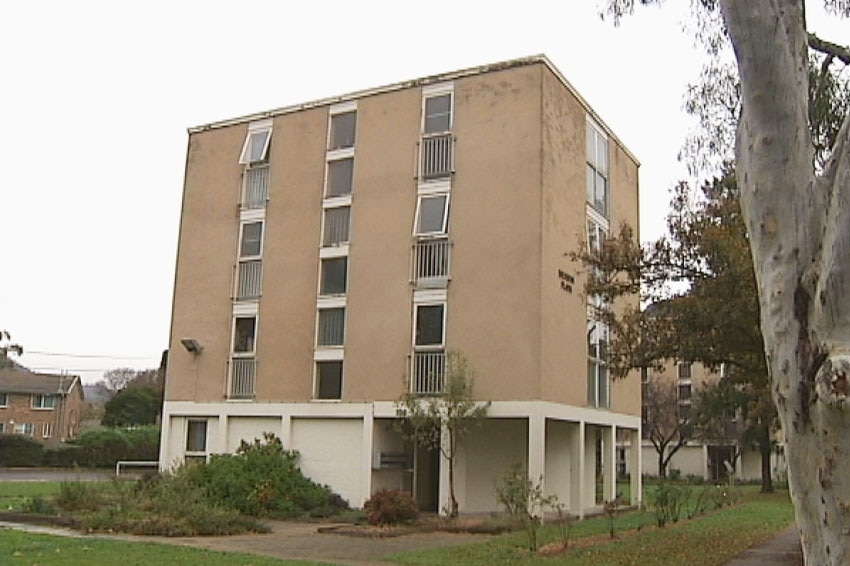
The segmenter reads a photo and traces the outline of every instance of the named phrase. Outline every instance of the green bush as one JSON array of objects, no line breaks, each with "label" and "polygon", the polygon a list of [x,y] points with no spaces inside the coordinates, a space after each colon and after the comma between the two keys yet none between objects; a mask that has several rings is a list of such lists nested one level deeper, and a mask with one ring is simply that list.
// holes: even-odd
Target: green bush
[{"label": "green bush", "polygon": [[113,467],[118,460],[157,460],[159,455],[159,428],[155,426],[147,426],[127,429],[109,428],[94,430],[83,433],[79,439],[74,440],[73,444],[79,446],[82,451],[82,460],[79,464],[88,467]]},{"label": "green bush", "polygon": [[33,467],[40,466],[42,457],[43,447],[41,443],[27,436],[16,434],[10,435],[0,435],[0,466],[11,467]]},{"label": "green bush", "polygon": [[656,522],[659,527],[663,527],[669,522],[676,522],[681,518],[683,510],[687,510],[689,501],[692,493],[692,488],[688,486],[666,482],[659,483],[653,504],[655,508]]},{"label": "green bush", "polygon": [[50,467],[68,467],[83,466],[86,460],[86,456],[82,447],[70,444],[61,444],[53,446],[45,446],[42,455],[42,465]]},{"label": "green bush", "polygon": [[419,512],[417,503],[409,494],[394,490],[382,489],[375,493],[364,505],[364,509],[367,513],[367,519],[369,523],[379,525],[407,523],[416,519]]},{"label": "green bush", "polygon": [[177,476],[185,476],[188,483],[201,489],[207,499],[214,505],[234,509],[246,515],[284,517],[299,516],[313,512],[326,516],[348,509],[348,504],[327,487],[315,483],[303,475],[297,466],[298,452],[284,449],[279,439],[273,435],[266,434],[263,441],[256,439],[251,445],[243,441],[235,455],[225,454],[213,455],[207,463],[183,468],[177,472]]}]

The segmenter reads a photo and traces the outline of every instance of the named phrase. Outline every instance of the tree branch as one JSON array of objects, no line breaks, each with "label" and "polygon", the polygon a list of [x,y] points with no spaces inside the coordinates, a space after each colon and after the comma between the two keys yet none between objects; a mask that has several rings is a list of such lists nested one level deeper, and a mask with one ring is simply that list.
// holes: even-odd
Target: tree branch
[{"label": "tree branch", "polygon": [[850,50],[846,47],[820,38],[813,33],[808,33],[808,46],[812,49],[841,60],[846,65],[850,65]]}]

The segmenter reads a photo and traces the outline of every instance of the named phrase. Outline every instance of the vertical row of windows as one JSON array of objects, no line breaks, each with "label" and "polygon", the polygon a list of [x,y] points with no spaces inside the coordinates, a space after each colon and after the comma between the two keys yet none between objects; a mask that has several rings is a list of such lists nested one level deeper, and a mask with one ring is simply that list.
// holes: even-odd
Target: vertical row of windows
[{"label": "vertical row of windows", "polygon": [[446,288],[450,277],[450,260],[451,244],[448,236],[449,226],[451,185],[454,162],[453,104],[454,100],[453,83],[429,86],[423,90],[422,113],[416,207],[413,220],[413,254],[411,279],[414,285],[413,300],[413,330],[410,375],[410,387],[413,394],[428,395],[441,394],[445,387],[446,341],[445,337],[447,302]]},{"label": "vertical row of windows", "polygon": [[[251,399],[256,395],[258,325],[259,319],[259,299],[262,293],[263,267],[263,248],[265,233],[265,210],[269,195],[270,167],[269,158],[272,139],[272,123],[270,119],[248,124],[248,130],[238,162],[244,166],[238,230],[238,244],[234,280],[234,300],[231,331],[231,353],[228,360],[227,379],[227,399]],[[194,426],[190,420],[189,431]]]},{"label": "vertical row of windows", "polygon": [[343,398],[344,354],[346,324],[348,260],[348,245],[350,236],[351,210],[355,163],[355,143],[357,124],[356,104],[348,103],[331,108],[329,114],[326,175],[323,205],[323,223],[321,233],[320,266],[316,324],[315,353],[315,374],[314,397],[318,399],[334,400]]},{"label": "vertical row of windows", "polygon": [[[600,254],[608,234],[609,187],[608,182],[608,139],[602,130],[588,118],[586,127],[587,177],[587,249],[590,254]],[[587,323],[587,402],[592,407],[609,408],[611,404],[611,380],[609,362],[610,329],[603,321],[602,313],[612,306],[599,296],[592,296],[588,298]]]},{"label": "vertical row of windows", "polygon": [[692,403],[692,368],[691,364],[685,362],[677,364],[677,377],[678,381],[677,388],[679,418],[683,421],[688,419],[690,415]]}]

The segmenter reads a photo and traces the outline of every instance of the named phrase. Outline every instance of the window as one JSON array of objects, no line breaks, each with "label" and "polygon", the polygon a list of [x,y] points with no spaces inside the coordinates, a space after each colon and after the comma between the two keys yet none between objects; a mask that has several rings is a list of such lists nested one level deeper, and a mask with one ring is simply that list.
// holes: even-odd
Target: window
[{"label": "window", "polygon": [[679,400],[683,401],[690,400],[692,396],[692,386],[689,384],[679,384],[678,387],[678,396]]},{"label": "window", "polygon": [[0,407],[8,407],[8,394],[6,393],[0,393]]},{"label": "window", "polygon": [[594,209],[604,216],[608,217],[608,140],[604,133],[596,126],[588,121],[586,131],[587,171],[587,201]]},{"label": "window", "polygon": [[688,420],[690,416],[691,410],[691,404],[680,404],[678,407],[678,412],[679,420],[683,422]]},{"label": "window", "polygon": [[256,329],[256,317],[251,316],[249,317],[236,317],[234,323],[233,353],[237,354],[250,355],[254,353],[255,349]]},{"label": "window", "polygon": [[346,293],[347,287],[347,257],[336,257],[322,260],[321,267],[321,278],[320,295],[333,295]]},{"label": "window", "polygon": [[442,94],[442,95],[426,97],[424,106],[423,133],[430,134],[448,132],[452,130],[452,93]]},{"label": "window", "polygon": [[0,434],[2,434],[6,432],[6,425],[4,422],[0,422]]},{"label": "window", "polygon": [[240,246],[240,258],[257,257],[261,255],[262,245],[262,240],[263,222],[261,221],[242,223],[242,230]]},{"label": "window", "polygon": [[330,132],[329,149],[332,150],[354,147],[354,142],[356,127],[356,112],[345,112],[347,113],[336,114],[331,116],[331,125]]},{"label": "window", "polygon": [[241,154],[239,164],[248,164],[266,161],[271,137],[271,128],[260,129],[248,132]]},{"label": "window", "polygon": [[326,197],[336,197],[350,194],[352,192],[353,174],[353,166],[354,160],[350,158],[331,161],[328,163],[327,184]]},{"label": "window", "polygon": [[53,424],[51,423],[43,423],[42,428],[42,437],[45,438],[49,438],[52,436],[53,428]]},{"label": "window", "polygon": [[55,407],[56,397],[55,395],[32,395],[32,407],[38,409],[52,409]]},{"label": "window", "polygon": [[321,361],[316,363],[316,397],[319,399],[341,399],[342,387],[343,361]]},{"label": "window", "polygon": [[440,347],[444,345],[444,326],[445,304],[427,304],[416,306],[415,337],[415,346],[433,346]]},{"label": "window", "polygon": [[35,425],[32,423],[15,423],[14,428],[14,433],[17,434],[32,436],[35,434]]},{"label": "window", "polygon": [[206,451],[207,431],[207,420],[188,420],[187,425],[186,450],[187,453],[202,453]]},{"label": "window", "polygon": [[319,318],[317,342],[318,346],[342,346],[344,342],[345,312],[344,308],[319,309]]},{"label": "window", "polygon": [[442,195],[424,196],[420,196],[417,207],[415,231],[415,235],[444,234],[447,230],[449,198],[447,194]]},{"label": "window", "polygon": [[677,367],[678,379],[683,380],[691,379],[691,365],[686,363],[680,363]]},{"label": "window", "polygon": [[610,339],[610,332],[606,325],[598,321],[590,320],[588,324],[587,338],[588,342],[588,358],[587,369],[588,391],[588,405],[595,407],[606,408],[610,406],[610,374],[608,364],[608,346]]},{"label": "window", "polygon": [[350,206],[338,207],[325,209],[324,215],[323,246],[335,246],[349,242],[349,230]]}]

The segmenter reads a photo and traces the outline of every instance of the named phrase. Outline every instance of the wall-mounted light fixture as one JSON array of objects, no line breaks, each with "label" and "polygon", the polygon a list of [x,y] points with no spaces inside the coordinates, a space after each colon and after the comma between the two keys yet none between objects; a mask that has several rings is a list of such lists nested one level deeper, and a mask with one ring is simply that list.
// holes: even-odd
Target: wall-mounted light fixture
[{"label": "wall-mounted light fixture", "polygon": [[193,338],[185,338],[181,339],[181,343],[187,351],[196,355],[200,354],[203,350],[203,346],[199,342],[199,341]]}]

